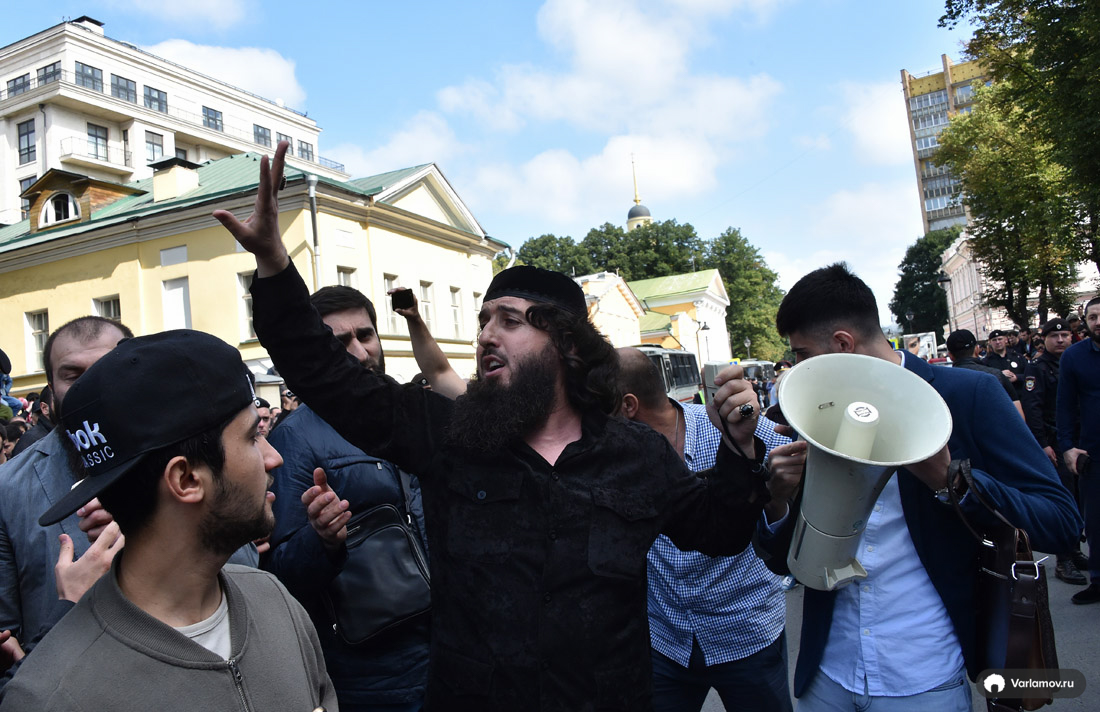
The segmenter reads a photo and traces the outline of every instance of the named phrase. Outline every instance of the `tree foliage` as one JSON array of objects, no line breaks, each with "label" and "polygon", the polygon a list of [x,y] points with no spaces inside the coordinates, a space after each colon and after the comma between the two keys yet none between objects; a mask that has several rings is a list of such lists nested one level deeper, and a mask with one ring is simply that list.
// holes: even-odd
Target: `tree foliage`
[{"label": "tree foliage", "polygon": [[1051,160],[1065,167],[1064,189],[1074,202],[1077,241],[1072,245],[1076,260],[1089,260],[1100,270],[1100,93],[1096,84],[1100,71],[1100,4],[1093,0],[946,0],[946,11],[939,24],[950,27],[968,19],[976,28],[967,49],[969,55],[980,59],[998,85],[1004,85],[1005,100],[1012,104],[1048,147]]},{"label": "tree foliage", "polygon": [[[898,324],[902,325],[906,333],[934,332],[941,333],[942,327],[948,323],[948,310],[946,296],[938,281],[941,265],[941,255],[959,235],[960,227],[952,227],[929,232],[909,246],[899,267],[900,274],[889,307]],[[912,324],[906,314],[911,311],[913,315]]]},{"label": "tree foliage", "polygon": [[775,360],[785,356],[786,347],[775,332],[774,317],[784,293],[777,286],[777,275],[766,264],[756,248],[733,227],[710,241],[701,239],[691,224],[668,220],[646,224],[628,232],[610,222],[591,229],[579,244],[569,237],[545,235],[527,240],[517,252],[517,264],[529,264],[565,273],[578,275],[600,271],[615,272],[628,282],[714,268],[720,272],[731,303],[727,309],[726,326],[732,341],[733,353],[744,353],[743,341],[747,337],[751,339],[753,356]]},{"label": "tree foliage", "polygon": [[1003,308],[1018,326],[1032,322],[1027,300],[1030,293],[1038,292],[1040,319],[1044,319],[1049,309],[1063,314],[1072,302],[1079,242],[1077,212],[1067,184],[1067,171],[1055,160],[1053,148],[1026,113],[1011,101],[1016,91],[1008,79],[978,91],[974,111],[955,117],[940,135],[936,161],[951,168],[960,179],[971,216],[971,247],[990,286],[982,296],[987,305]]}]

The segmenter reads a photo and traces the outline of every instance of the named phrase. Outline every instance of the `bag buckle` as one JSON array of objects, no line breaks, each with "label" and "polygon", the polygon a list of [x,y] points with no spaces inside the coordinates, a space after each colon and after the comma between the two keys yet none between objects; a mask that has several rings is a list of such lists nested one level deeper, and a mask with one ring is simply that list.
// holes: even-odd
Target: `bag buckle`
[{"label": "bag buckle", "polygon": [[1033,578],[1039,579],[1039,566],[1049,558],[1049,556],[1044,556],[1043,558],[1037,561],[1018,561],[1013,564],[1011,572],[1013,580],[1018,580],[1017,567],[1031,566],[1034,572]]}]

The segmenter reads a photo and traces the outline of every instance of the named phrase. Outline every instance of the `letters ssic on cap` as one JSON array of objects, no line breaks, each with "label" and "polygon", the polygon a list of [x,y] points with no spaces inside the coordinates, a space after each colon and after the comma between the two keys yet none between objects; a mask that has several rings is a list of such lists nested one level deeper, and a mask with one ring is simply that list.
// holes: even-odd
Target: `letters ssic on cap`
[{"label": "letters ssic on cap", "polygon": [[92,468],[99,464],[103,464],[114,457],[114,452],[108,444],[105,436],[100,433],[100,423],[90,425],[88,421],[84,419],[82,428],[75,431],[67,430],[67,434],[75,446],[85,467]]}]

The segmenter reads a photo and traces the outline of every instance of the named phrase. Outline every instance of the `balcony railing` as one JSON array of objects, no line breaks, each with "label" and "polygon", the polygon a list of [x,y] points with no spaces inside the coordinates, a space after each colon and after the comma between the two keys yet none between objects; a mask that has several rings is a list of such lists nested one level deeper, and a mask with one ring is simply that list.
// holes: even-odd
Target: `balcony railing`
[{"label": "balcony railing", "polygon": [[[239,128],[227,121],[218,129],[209,128],[200,113],[183,110],[169,103],[163,111],[158,107],[146,107],[142,97],[138,96],[136,101],[112,96],[110,84],[105,83],[98,89],[76,82],[74,73],[66,70],[62,70],[52,73],[39,83],[38,76],[31,76],[28,81],[9,92],[5,85],[0,85],[0,108],[6,102],[42,86],[55,83],[78,88],[85,91],[103,94],[104,98],[127,106],[138,107],[144,110],[164,114],[190,126],[201,127],[206,131],[215,131],[249,144],[259,146],[262,152],[271,148],[255,142],[252,122],[245,128]],[[309,157],[298,157],[299,160],[311,162],[332,170],[346,172],[344,164],[321,156]],[[68,154],[73,155],[89,156],[88,152]]]},{"label": "balcony railing", "polygon": [[93,159],[118,166],[133,167],[131,153],[114,144],[106,144],[83,137],[70,137],[61,140],[60,157],[63,159],[74,156],[87,159]]}]

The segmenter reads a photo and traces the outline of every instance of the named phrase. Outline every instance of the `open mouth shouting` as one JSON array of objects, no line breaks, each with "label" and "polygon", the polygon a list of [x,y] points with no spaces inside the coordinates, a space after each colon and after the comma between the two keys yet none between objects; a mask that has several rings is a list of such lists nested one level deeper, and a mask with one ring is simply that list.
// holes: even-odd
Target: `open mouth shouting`
[{"label": "open mouth shouting", "polygon": [[494,378],[499,377],[506,364],[505,360],[494,352],[488,352],[482,355],[480,366],[481,374],[482,378]]}]

